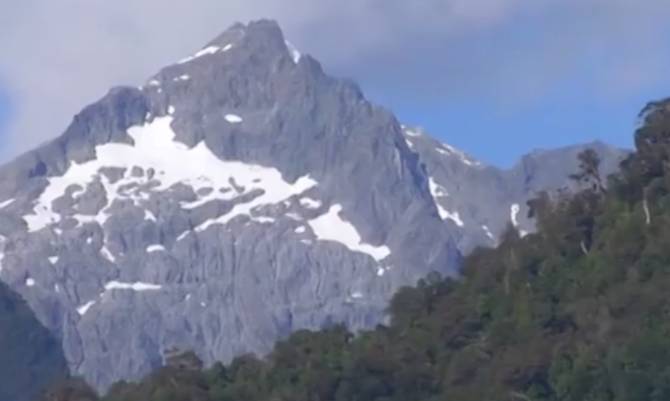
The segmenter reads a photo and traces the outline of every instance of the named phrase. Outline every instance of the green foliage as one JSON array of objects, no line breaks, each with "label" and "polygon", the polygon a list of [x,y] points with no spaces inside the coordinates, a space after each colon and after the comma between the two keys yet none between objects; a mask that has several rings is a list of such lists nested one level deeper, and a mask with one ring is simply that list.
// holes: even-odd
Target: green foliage
[{"label": "green foliage", "polygon": [[93,401],[97,400],[97,395],[91,387],[81,379],[77,378],[67,380],[57,383],[51,390],[42,395],[42,399],[45,401]]},{"label": "green foliage", "polygon": [[655,104],[645,116],[646,123],[636,134],[637,153],[624,163],[622,173],[610,179],[608,192],[600,182],[597,157],[588,151],[580,155],[581,169],[575,176],[586,188],[575,196],[542,194],[529,205],[538,222],[539,232],[522,238],[510,227],[497,249],[478,249],[466,259],[462,278],[456,281],[432,275],[414,286],[400,289],[389,304],[390,326],[353,335],[340,325],[317,332],[301,331],[278,343],[272,353],[263,360],[250,356],[239,357],[227,367],[220,364],[201,372],[165,368],[138,384],[116,386],[104,400],[311,401],[439,401],[658,401],[670,399],[670,251],[670,174],[666,166],[670,156],[670,117],[665,104]]}]

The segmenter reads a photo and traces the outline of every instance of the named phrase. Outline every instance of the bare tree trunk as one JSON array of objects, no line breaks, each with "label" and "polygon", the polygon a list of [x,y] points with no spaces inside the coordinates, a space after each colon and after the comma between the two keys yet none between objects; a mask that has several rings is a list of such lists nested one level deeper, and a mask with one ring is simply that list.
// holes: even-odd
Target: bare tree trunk
[{"label": "bare tree trunk", "polygon": [[526,401],[531,401],[533,400],[529,397],[523,394],[518,392],[513,391],[509,393],[511,394],[510,395],[516,398]]},{"label": "bare tree trunk", "polygon": [[504,278],[504,284],[505,294],[507,297],[510,293],[510,277],[509,266],[506,270],[506,272]]},{"label": "bare tree trunk", "polygon": [[580,245],[581,249],[585,256],[589,254],[589,251],[586,246],[584,241],[583,239],[580,243]]},{"label": "bare tree trunk", "polygon": [[645,194],[645,197],[643,201],[643,209],[645,214],[646,224],[646,225],[650,225],[651,223],[651,217],[647,199]]}]

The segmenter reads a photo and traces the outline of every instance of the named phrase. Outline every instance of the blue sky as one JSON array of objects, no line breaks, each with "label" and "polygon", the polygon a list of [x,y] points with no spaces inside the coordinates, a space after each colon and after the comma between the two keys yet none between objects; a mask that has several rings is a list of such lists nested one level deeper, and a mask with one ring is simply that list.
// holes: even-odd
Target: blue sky
[{"label": "blue sky", "polygon": [[503,167],[509,167],[523,154],[538,148],[551,148],[598,140],[623,148],[631,148],[639,111],[648,101],[670,96],[670,81],[663,81],[655,88],[641,90],[622,96],[602,97],[579,88],[577,83],[546,93],[535,101],[513,107],[502,105],[495,100],[450,97],[436,98],[431,101],[419,102],[400,93],[375,91],[372,97],[393,110],[402,121],[417,122],[430,133],[488,163]]},{"label": "blue sky", "polygon": [[488,163],[508,168],[523,154],[538,148],[550,148],[598,140],[626,148],[632,148],[638,113],[647,102],[670,96],[670,40],[670,26],[649,14],[655,11],[665,15],[670,6],[642,0],[638,9],[612,11],[596,8],[547,9],[531,13],[523,10],[492,26],[466,32],[456,38],[434,37],[411,37],[398,45],[405,53],[373,54],[388,63],[399,62],[407,66],[389,75],[379,71],[377,63],[362,61],[376,66],[370,69],[359,66],[353,71],[370,97],[394,111],[402,121],[423,126],[430,133]]},{"label": "blue sky", "polygon": [[6,135],[6,128],[9,116],[10,116],[9,101],[8,95],[0,85],[0,146],[4,145],[3,144],[3,139]]},{"label": "blue sky", "polygon": [[[356,79],[370,99],[392,110],[403,123],[425,127],[428,132],[488,163],[508,167],[521,155],[537,148],[550,148],[598,139],[622,147],[631,147],[637,114],[646,102],[670,95],[670,0],[423,0],[419,3],[397,0],[349,0],[331,1],[293,0],[294,7],[286,8],[284,0],[199,0],[164,8],[162,0],[92,2],[85,0],[32,0],[9,5],[0,16],[0,140],[0,159],[6,159],[61,133],[76,112],[102,95],[111,85],[139,84],[164,65],[193,52],[234,22],[267,17],[278,19],[289,39],[301,49],[319,59],[330,74]],[[5,96],[9,97],[13,112],[9,113]]]}]

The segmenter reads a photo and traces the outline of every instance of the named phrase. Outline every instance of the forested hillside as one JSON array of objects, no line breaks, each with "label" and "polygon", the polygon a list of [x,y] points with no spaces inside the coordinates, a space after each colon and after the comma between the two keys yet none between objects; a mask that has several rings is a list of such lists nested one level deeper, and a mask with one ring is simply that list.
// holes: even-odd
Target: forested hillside
[{"label": "forested hillside", "polygon": [[[605,183],[598,178],[598,157],[587,151],[580,155],[581,170],[572,177],[584,187],[578,195],[546,194],[529,203],[540,232],[521,238],[511,226],[497,249],[479,249],[467,258],[461,280],[429,276],[413,288],[401,288],[390,305],[391,325],[355,335],[338,326],[318,332],[298,332],[279,344],[264,360],[251,356],[239,357],[228,366],[218,365],[204,371],[187,355],[136,384],[117,383],[103,401],[175,401],[179,400],[228,401],[374,400],[523,401],[655,401],[670,400],[670,158],[670,111],[667,101],[649,105],[643,114],[643,124],[635,134],[636,152],[623,163],[622,172]],[[66,385],[48,395],[49,400],[91,400],[96,398],[80,383]]]},{"label": "forested hillside", "polygon": [[67,376],[67,366],[60,344],[36,318],[24,300],[0,281],[0,362],[0,401],[28,401],[39,395],[41,391],[55,381]]}]

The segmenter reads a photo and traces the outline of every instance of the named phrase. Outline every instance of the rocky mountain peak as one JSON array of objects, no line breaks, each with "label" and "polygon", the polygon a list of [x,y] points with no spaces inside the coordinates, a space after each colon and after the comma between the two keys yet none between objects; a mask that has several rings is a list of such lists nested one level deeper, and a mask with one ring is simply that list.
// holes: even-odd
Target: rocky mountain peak
[{"label": "rocky mountain peak", "polygon": [[255,54],[258,58],[262,55],[266,56],[270,55],[274,56],[285,55],[289,49],[283,33],[277,22],[272,20],[259,20],[244,24],[238,23],[233,25],[207,44],[204,48],[217,47],[221,49],[230,48],[235,46],[247,49],[250,54]]},{"label": "rocky mountain peak", "polygon": [[139,88],[118,87],[77,115],[64,134],[0,169],[4,185],[0,192],[0,278],[25,297],[40,321],[60,338],[71,370],[103,390],[119,379],[134,379],[161,364],[166,349],[193,349],[206,364],[247,352],[264,353],[274,341],[297,329],[344,323],[354,330],[380,323],[393,290],[436,271],[449,276],[457,273],[460,255],[448,227],[440,219],[417,155],[409,150],[398,122],[391,113],[367,101],[354,83],[325,75],[316,61],[289,46],[275,22],[263,21],[234,26],[190,56],[163,68]]},{"label": "rocky mountain peak", "polygon": [[353,331],[383,322],[388,300],[397,288],[412,283],[432,272],[457,276],[462,253],[478,245],[490,245],[505,225],[511,222],[521,230],[528,230],[521,206],[530,193],[516,190],[518,180],[429,137],[401,127],[393,114],[367,100],[353,82],[328,76],[313,58],[298,53],[285,39],[276,23],[269,20],[235,25],[191,55],[163,68],[140,87],[118,87],[77,115],[64,134],[0,169],[0,279],[24,297],[41,323],[60,339],[71,371],[103,390],[119,379],[136,379],[163,363],[166,350],[191,349],[207,364],[248,352],[263,353],[291,331],[344,323]]}]

